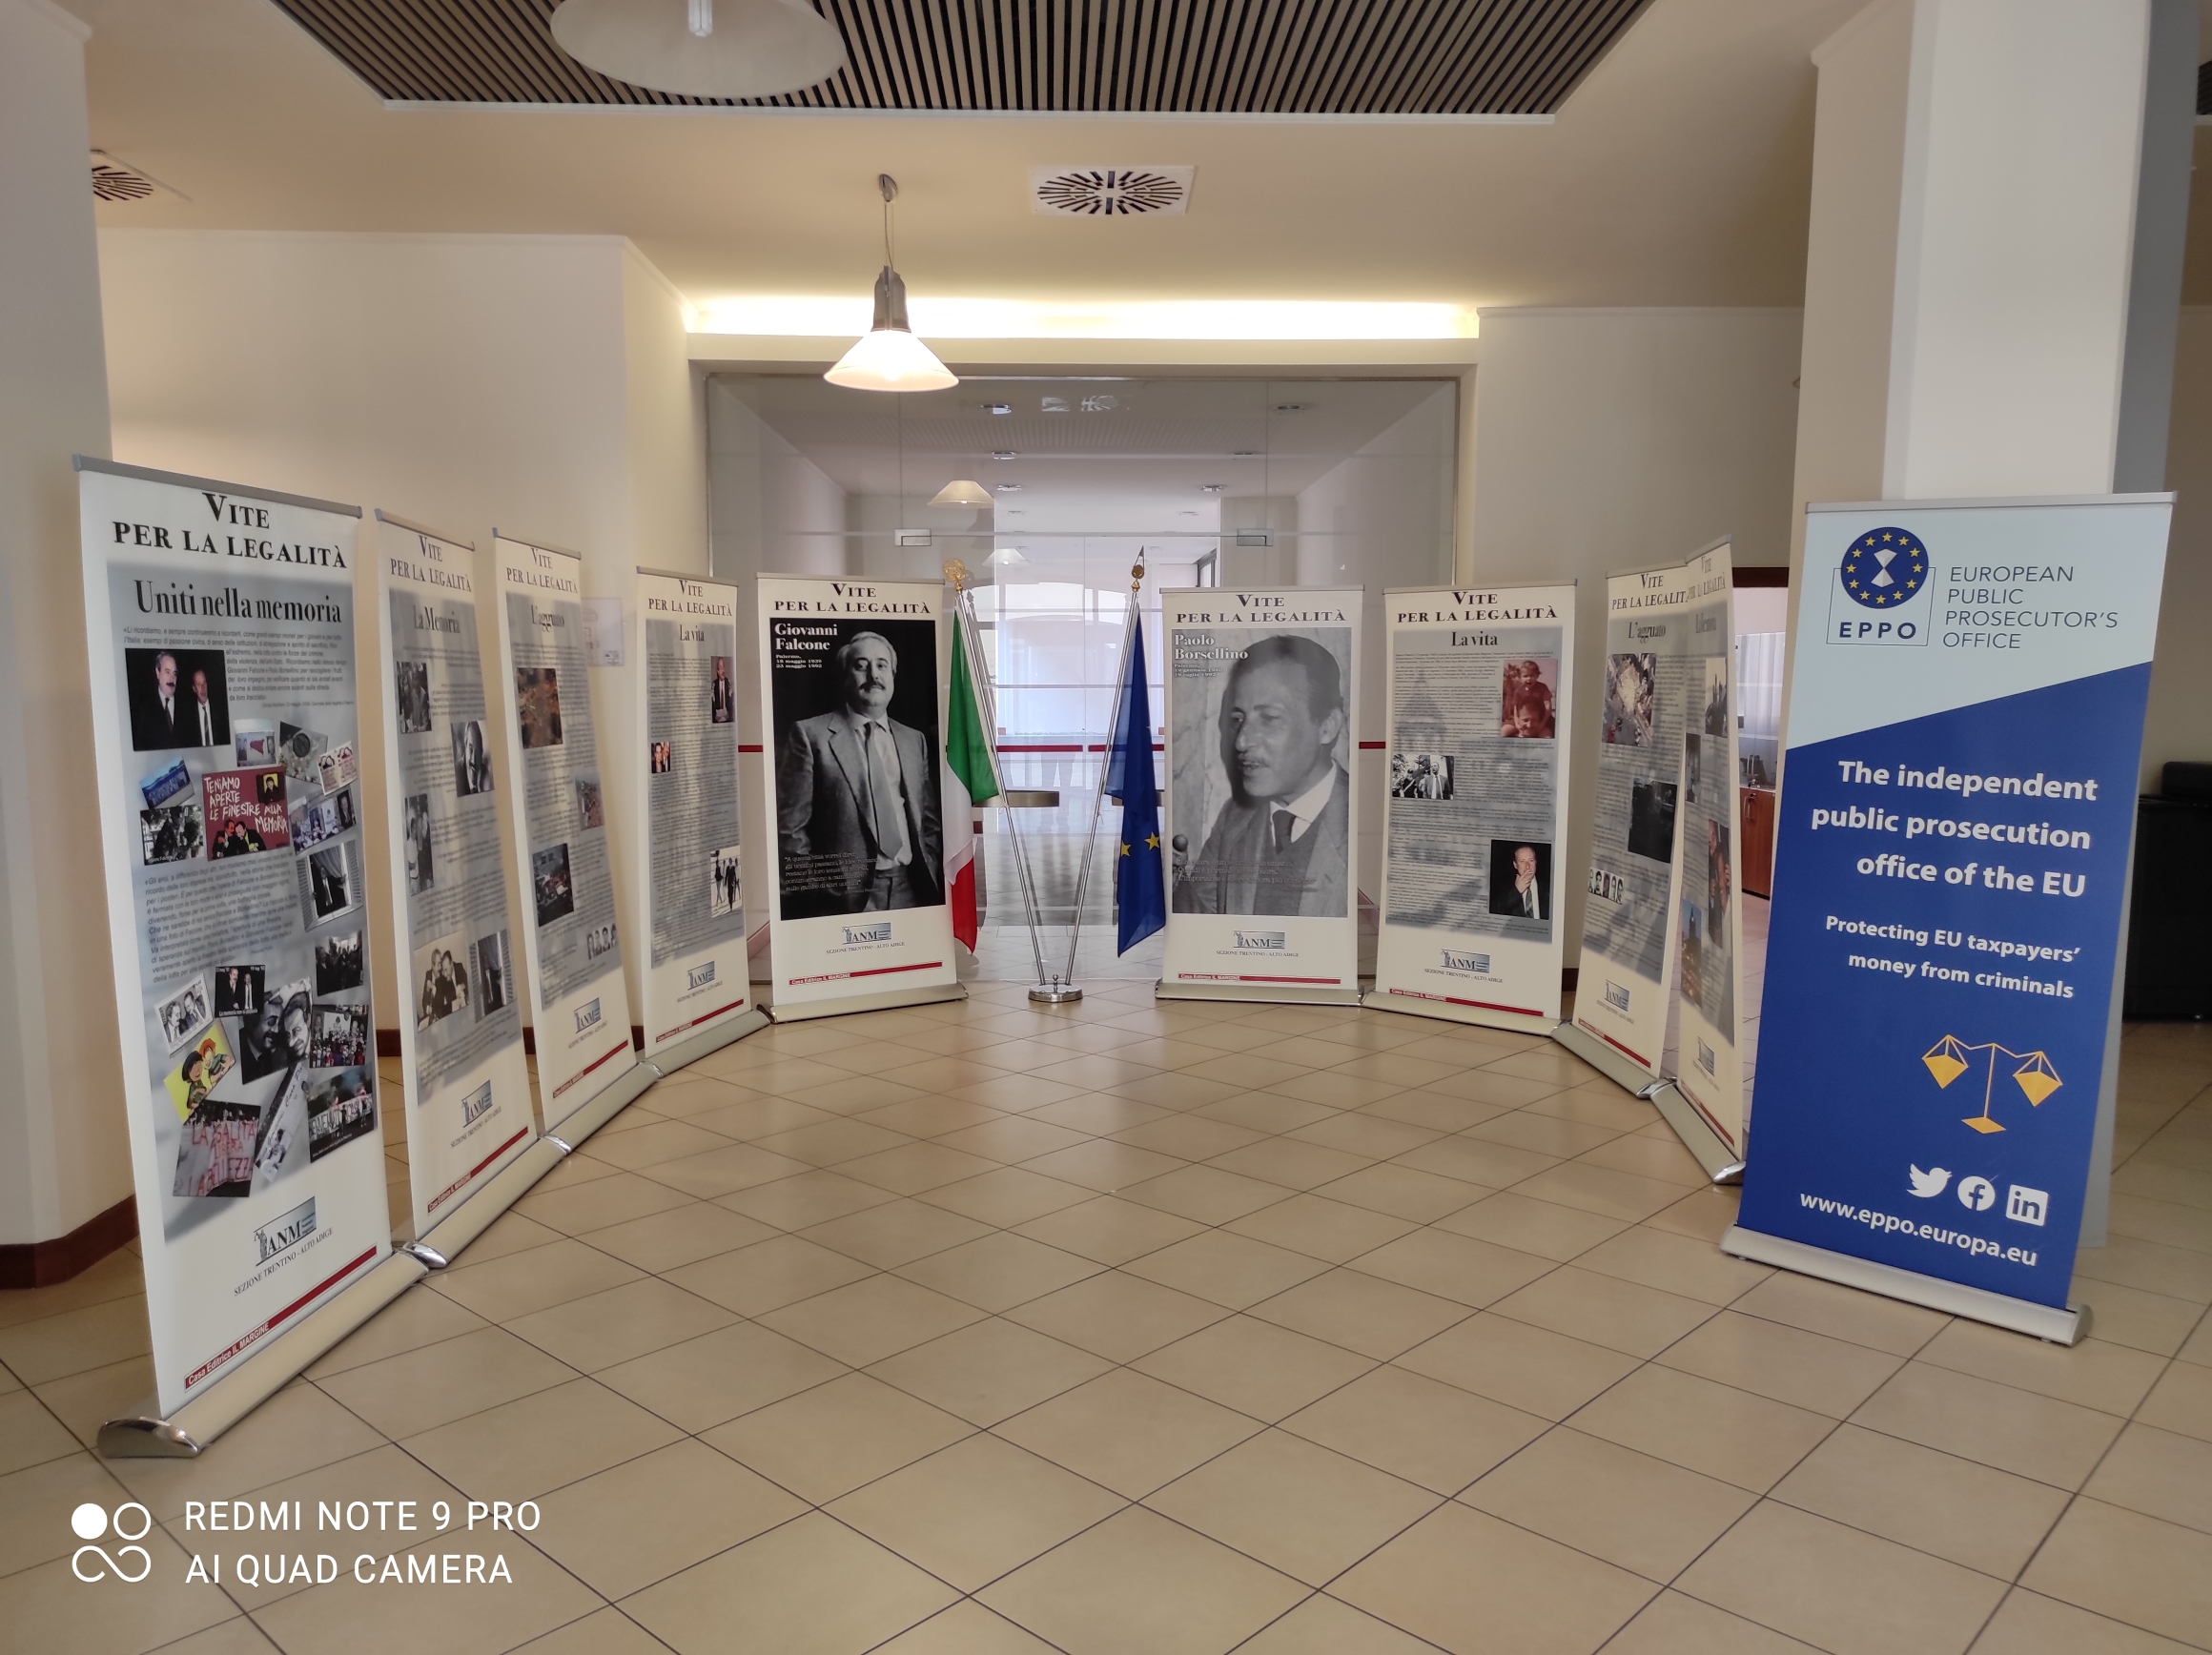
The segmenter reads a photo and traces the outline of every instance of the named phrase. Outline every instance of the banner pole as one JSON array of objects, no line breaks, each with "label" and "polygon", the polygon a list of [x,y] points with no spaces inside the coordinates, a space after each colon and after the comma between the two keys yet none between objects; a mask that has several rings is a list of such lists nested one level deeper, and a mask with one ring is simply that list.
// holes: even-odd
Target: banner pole
[{"label": "banner pole", "polygon": [[1098,784],[1095,791],[1094,810],[1076,888],[1067,966],[1067,981],[1073,982],[1089,876],[1095,856],[1096,840],[1106,792],[1105,784],[1113,754],[1113,733],[1119,718],[1133,652],[1139,594],[1144,569],[1141,549],[1138,561],[1132,566],[1130,594],[1126,602],[1123,644],[1116,680],[1114,706],[1109,719],[1108,742],[1100,765]]}]

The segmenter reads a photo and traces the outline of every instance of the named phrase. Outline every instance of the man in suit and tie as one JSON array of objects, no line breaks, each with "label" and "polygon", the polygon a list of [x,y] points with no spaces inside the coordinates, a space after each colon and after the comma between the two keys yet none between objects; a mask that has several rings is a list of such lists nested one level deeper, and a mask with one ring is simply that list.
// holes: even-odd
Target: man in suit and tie
[{"label": "man in suit and tie", "polygon": [[231,738],[227,706],[218,680],[221,669],[220,656],[187,652],[195,662],[188,675],[182,671],[177,652],[132,649],[126,652],[133,749],[138,751],[208,747],[227,745]]},{"label": "man in suit and tie", "polygon": [[1512,854],[1512,878],[1510,882],[1494,881],[1490,898],[1490,909],[1493,914],[1546,920],[1550,918],[1548,893],[1538,875],[1538,855],[1532,845],[1524,844],[1516,847]]},{"label": "man in suit and tie", "polygon": [[1350,779],[1335,755],[1348,725],[1340,670],[1332,653],[1312,638],[1280,633],[1255,644],[1232,669],[1219,710],[1219,747],[1233,795],[1220,808],[1193,870],[1177,882],[1173,905],[1178,911],[1246,915],[1346,916],[1347,909]]},{"label": "man in suit and tie", "polygon": [[935,756],[925,734],[891,718],[888,710],[895,684],[897,653],[887,638],[864,631],[846,641],[833,658],[843,706],[796,723],[783,736],[777,768],[778,833],[788,916],[936,907],[943,902],[942,846]]}]

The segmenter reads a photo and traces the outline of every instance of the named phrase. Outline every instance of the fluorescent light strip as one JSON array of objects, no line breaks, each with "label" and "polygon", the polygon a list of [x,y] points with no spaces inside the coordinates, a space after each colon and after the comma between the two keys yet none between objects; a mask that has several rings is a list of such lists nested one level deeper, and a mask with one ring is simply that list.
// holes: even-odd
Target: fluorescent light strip
[{"label": "fluorescent light strip", "polygon": [[[1474,308],[1448,304],[1342,301],[1204,300],[1077,304],[999,299],[913,296],[909,302],[914,333],[939,338],[1070,338],[1300,340],[1472,338],[1479,331]],[[834,297],[755,296],[711,298],[687,308],[692,332],[764,337],[836,337],[865,334],[871,323],[870,299],[859,294]]]}]

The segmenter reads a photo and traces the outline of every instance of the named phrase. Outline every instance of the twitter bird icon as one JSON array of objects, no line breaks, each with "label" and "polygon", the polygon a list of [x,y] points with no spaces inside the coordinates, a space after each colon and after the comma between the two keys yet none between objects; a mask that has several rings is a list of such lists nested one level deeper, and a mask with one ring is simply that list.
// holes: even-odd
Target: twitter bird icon
[{"label": "twitter bird icon", "polygon": [[1909,1166],[1912,1194],[1919,1198],[1931,1198],[1940,1194],[1949,1182],[1951,1175],[1950,1170],[1939,1167],[1924,1172],[1916,1166]]}]

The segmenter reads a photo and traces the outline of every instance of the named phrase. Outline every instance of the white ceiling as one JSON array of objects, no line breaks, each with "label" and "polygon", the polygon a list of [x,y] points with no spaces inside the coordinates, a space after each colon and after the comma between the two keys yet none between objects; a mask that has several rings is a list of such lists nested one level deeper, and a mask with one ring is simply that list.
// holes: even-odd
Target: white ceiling
[{"label": "white ceiling", "polygon": [[[865,289],[880,260],[876,173],[900,178],[900,262],[917,292],[1043,299],[1366,298],[1484,304],[1788,305],[1800,297],[1813,84],[1809,50],[1860,8],[1861,0],[1658,0],[1547,125],[1057,116],[957,116],[623,109],[389,109],[267,0],[69,0],[96,31],[88,51],[92,141],[189,194],[101,211],[103,223],[228,227],[626,234],[693,299],[733,293],[836,294]],[[1188,215],[1150,221],[1034,216],[1026,194],[1031,165],[1195,163],[1197,185]]]}]

